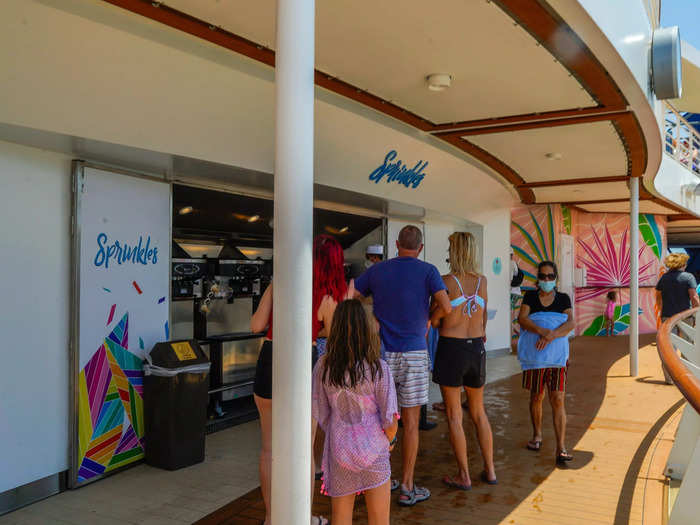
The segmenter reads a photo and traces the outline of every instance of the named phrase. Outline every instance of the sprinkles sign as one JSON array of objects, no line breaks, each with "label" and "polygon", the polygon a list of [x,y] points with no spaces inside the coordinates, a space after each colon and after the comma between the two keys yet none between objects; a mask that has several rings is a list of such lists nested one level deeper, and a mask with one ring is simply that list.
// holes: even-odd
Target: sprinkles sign
[{"label": "sprinkles sign", "polygon": [[399,154],[395,150],[391,150],[385,157],[383,163],[370,173],[369,180],[378,183],[384,178],[387,183],[395,182],[403,185],[408,188],[416,189],[427,174],[423,173],[429,162],[420,160],[411,168],[406,164],[400,160],[395,160]]}]

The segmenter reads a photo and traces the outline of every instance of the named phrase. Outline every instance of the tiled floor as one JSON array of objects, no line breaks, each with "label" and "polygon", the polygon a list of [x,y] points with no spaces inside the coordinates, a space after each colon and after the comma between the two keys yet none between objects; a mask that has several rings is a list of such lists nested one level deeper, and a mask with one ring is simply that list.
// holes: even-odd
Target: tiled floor
[{"label": "tiled floor", "polygon": [[[258,486],[259,425],[256,420],[206,437],[206,462],[189,468],[171,472],[155,469],[143,464],[75,491],[68,491],[1,517],[0,525],[57,523],[74,525],[132,523],[151,525],[170,523],[191,523],[203,517]],[[488,382],[517,373],[520,369],[514,356],[504,356],[488,360]],[[431,385],[431,402],[441,400],[438,386]]]},{"label": "tiled floor", "polygon": [[47,524],[100,525],[132,524],[149,525],[191,523],[258,486],[258,467],[259,427],[256,420],[236,427],[207,436],[206,455],[205,462],[191,467],[172,472],[153,468],[142,464],[74,491],[68,491],[1,517],[0,525],[21,524]]},{"label": "tiled floor", "polygon": [[[392,503],[392,524],[499,524],[573,525],[582,524],[661,524],[662,473],[683,399],[676,387],[664,385],[656,347],[647,344],[640,351],[640,378],[629,378],[628,339],[621,337],[611,338],[578,338],[573,344],[567,396],[568,418],[567,442],[576,457],[567,469],[555,468],[551,416],[545,406],[544,450],[536,454],[524,448],[530,433],[527,393],[520,388],[520,376],[509,376],[513,358],[503,358],[503,375],[486,386],[485,401],[494,433],[496,466],[500,484],[494,487],[475,481],[471,492],[456,491],[442,486],[442,475],[454,472],[454,460],[446,437],[446,423],[442,414],[433,415],[440,423],[436,430],[421,433],[421,445],[417,468],[417,479],[433,491],[432,499],[413,508],[402,508]],[[202,520],[200,525],[259,524],[265,513],[257,488]],[[482,464],[471,423],[465,420],[469,437],[470,467],[473,478],[477,478]],[[314,512],[328,516],[330,511],[328,498],[315,496]],[[357,499],[355,524],[367,523],[361,497]],[[393,453],[393,467],[397,469],[400,450]]]}]

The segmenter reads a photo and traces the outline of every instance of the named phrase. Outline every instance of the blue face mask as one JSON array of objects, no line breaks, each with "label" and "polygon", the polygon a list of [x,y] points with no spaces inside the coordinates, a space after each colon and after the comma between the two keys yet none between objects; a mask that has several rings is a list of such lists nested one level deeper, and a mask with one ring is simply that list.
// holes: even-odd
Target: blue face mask
[{"label": "blue face mask", "polygon": [[538,283],[540,289],[545,292],[550,292],[554,289],[556,285],[556,281],[547,281],[539,280]]}]

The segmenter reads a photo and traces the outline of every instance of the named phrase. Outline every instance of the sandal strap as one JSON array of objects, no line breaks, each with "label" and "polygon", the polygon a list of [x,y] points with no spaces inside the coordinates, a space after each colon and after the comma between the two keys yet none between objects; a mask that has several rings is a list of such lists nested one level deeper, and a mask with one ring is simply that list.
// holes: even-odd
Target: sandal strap
[{"label": "sandal strap", "polygon": [[430,496],[430,492],[428,488],[418,486],[414,482],[414,486],[413,491],[416,495],[421,497]]}]

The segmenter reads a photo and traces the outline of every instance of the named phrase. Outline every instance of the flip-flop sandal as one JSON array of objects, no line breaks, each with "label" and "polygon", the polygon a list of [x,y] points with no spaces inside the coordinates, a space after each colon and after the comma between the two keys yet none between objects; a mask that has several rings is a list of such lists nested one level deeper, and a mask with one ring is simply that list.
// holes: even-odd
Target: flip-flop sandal
[{"label": "flip-flop sandal", "polygon": [[526,448],[529,450],[535,451],[539,452],[541,448],[542,444],[542,440],[531,440],[527,442]]},{"label": "flip-flop sandal", "polygon": [[435,411],[446,412],[446,407],[444,402],[439,402],[437,403],[433,403],[432,408]]},{"label": "flip-flop sandal", "polygon": [[468,491],[472,489],[471,483],[470,485],[461,483],[455,480],[449,476],[445,476],[442,480],[444,484],[451,488],[460,489],[458,490]]},{"label": "flip-flop sandal", "polygon": [[[414,486],[412,490],[408,491],[401,487],[400,496],[398,500],[398,504],[402,506],[413,506],[417,503],[424,501],[430,498],[431,495],[429,490],[426,488],[417,486],[414,482]],[[403,496],[407,499],[402,499]]]},{"label": "flip-flop sandal", "polygon": [[556,463],[560,465],[563,465],[570,461],[574,460],[573,456],[565,451],[561,451],[556,457]]},{"label": "flip-flop sandal", "polygon": [[482,471],[480,477],[481,481],[487,484],[492,485],[497,485],[498,483],[497,477],[492,480],[489,480],[486,471]]},{"label": "flip-flop sandal", "polygon": [[390,488],[391,492],[393,492],[397,490],[400,486],[401,484],[399,480],[397,479],[392,479],[390,483]]}]

